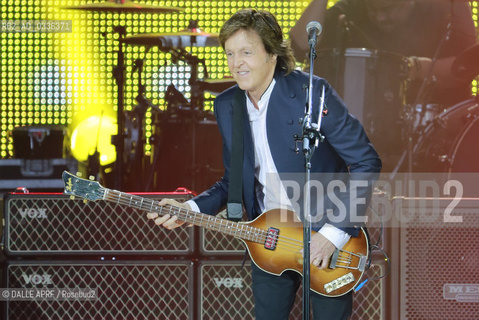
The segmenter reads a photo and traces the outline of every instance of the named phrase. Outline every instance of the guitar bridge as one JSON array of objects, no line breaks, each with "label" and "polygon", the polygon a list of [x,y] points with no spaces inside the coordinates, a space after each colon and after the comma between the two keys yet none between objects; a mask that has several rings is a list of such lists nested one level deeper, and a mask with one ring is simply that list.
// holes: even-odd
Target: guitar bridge
[{"label": "guitar bridge", "polygon": [[[367,261],[367,256],[361,255],[347,251],[340,250],[336,249],[333,254],[330,261],[329,268],[334,269],[338,267],[342,268],[358,270],[362,272],[365,270]],[[357,266],[351,266],[352,256],[354,256],[357,258],[358,262]]]},{"label": "guitar bridge", "polygon": [[279,233],[279,229],[271,227],[270,227],[267,232],[266,238],[265,240],[264,247],[269,250],[275,250],[277,244]]}]

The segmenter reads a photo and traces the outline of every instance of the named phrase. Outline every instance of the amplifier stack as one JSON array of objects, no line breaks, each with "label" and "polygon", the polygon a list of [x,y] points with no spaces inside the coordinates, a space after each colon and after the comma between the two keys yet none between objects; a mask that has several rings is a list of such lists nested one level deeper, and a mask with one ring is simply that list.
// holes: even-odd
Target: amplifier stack
[{"label": "amplifier stack", "polygon": [[[251,286],[250,260],[243,264],[245,249],[241,241],[216,232],[195,227],[182,227],[170,230],[158,227],[146,219],[146,213],[106,201],[84,202],[64,195],[50,194],[6,194],[4,201],[4,251],[7,257],[3,274],[3,288],[81,288],[95,290],[97,297],[92,300],[47,300],[5,301],[4,306],[4,319],[134,319],[254,319],[254,305]],[[382,320],[383,282],[374,282],[355,294],[355,313],[353,319]],[[165,197],[185,201],[194,195],[185,189],[174,193],[145,193],[139,195],[159,200]],[[291,319],[301,319],[301,289],[298,294]]]}]

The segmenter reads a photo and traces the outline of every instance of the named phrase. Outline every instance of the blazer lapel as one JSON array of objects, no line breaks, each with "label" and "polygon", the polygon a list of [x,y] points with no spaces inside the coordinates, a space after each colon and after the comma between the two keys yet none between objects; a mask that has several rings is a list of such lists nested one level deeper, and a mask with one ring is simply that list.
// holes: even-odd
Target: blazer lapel
[{"label": "blazer lapel", "polygon": [[302,153],[296,154],[295,149],[296,145],[293,136],[301,134],[301,127],[298,120],[304,116],[304,97],[299,97],[294,93],[298,86],[303,85],[290,82],[287,76],[280,74],[275,77],[276,83],[269,102],[267,116],[267,136],[271,152],[276,168],[280,172],[298,172],[304,169],[304,160]]}]

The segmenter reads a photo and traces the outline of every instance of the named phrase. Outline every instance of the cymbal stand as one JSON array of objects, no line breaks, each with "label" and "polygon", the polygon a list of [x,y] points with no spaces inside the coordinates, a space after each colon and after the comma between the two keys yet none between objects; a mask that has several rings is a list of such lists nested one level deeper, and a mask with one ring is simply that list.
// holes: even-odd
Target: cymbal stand
[{"label": "cymbal stand", "polygon": [[[153,110],[159,111],[159,108],[155,105],[148,99],[144,96],[145,90],[145,86],[143,83],[142,73],[143,73],[144,58],[134,60],[136,61],[132,70],[132,73],[136,71],[138,72],[138,94],[135,99],[139,103],[135,107],[135,112],[139,115],[144,119],[147,109],[150,108]],[[148,52],[150,48],[146,48],[145,55]]]},{"label": "cymbal stand", "polygon": [[204,103],[204,93],[202,89],[198,80],[198,68],[201,63],[203,66],[205,77],[208,78],[207,68],[206,67],[205,60],[201,59],[194,55],[183,49],[179,49],[177,50],[172,50],[172,59],[175,63],[175,61],[182,60],[188,64],[191,68],[191,73],[190,78],[188,82],[191,88],[191,93],[190,106],[191,110],[203,111],[202,110]]},{"label": "cymbal stand", "polygon": [[126,33],[126,28],[123,26],[117,26],[113,27],[113,33],[118,33],[119,37],[118,41],[119,45],[117,55],[117,64],[113,69],[113,76],[117,85],[117,122],[118,130],[117,135],[112,137],[112,143],[116,148],[116,159],[114,167],[114,188],[120,190],[122,189],[123,169],[124,138],[125,137],[124,130],[124,94],[125,72],[125,63],[124,58],[123,43]]},{"label": "cymbal stand", "polygon": [[[187,63],[191,68],[191,74],[188,82],[191,89],[191,97],[189,103],[187,101],[179,91],[171,85],[168,88],[166,96],[176,103],[182,103],[187,102],[189,117],[184,119],[185,120],[190,123],[191,135],[191,141],[196,142],[197,121],[204,117],[204,92],[198,79],[198,68],[200,64],[204,67],[204,72],[206,79],[208,76],[205,61],[192,54],[184,49],[174,49],[170,48],[172,62],[177,64],[177,61],[181,60]],[[196,157],[196,143],[191,143],[192,150],[191,169],[193,182],[191,186],[194,190],[196,187],[196,181],[199,174],[199,170]],[[193,43],[194,37],[192,37],[191,42]]]},{"label": "cymbal stand", "polygon": [[[149,170],[143,161],[144,159],[144,147],[146,140],[144,129],[144,123],[146,115],[146,111],[150,108],[152,112],[160,112],[159,108],[144,96],[145,90],[145,86],[142,79],[143,67],[145,58],[137,58],[135,61],[132,73],[137,71],[138,75],[138,94],[135,99],[138,104],[134,107],[132,111],[136,119],[138,126],[138,140],[135,149],[135,154],[133,168],[133,180],[135,184],[135,190],[144,191],[148,191],[151,183],[151,179],[149,179],[145,186],[143,185],[143,181],[147,180],[147,176],[150,176]],[[149,50],[151,48],[146,48],[145,55]]]}]

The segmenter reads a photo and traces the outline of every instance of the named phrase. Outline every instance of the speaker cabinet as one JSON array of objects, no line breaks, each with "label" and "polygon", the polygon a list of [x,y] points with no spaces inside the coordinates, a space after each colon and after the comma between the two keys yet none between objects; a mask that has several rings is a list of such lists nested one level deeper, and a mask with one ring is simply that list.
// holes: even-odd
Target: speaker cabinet
[{"label": "speaker cabinet", "polygon": [[[4,200],[5,232],[5,249],[8,255],[13,256],[46,255],[63,255],[134,254],[168,254],[183,255],[190,252],[193,245],[192,228],[178,228],[174,230],[168,230],[158,227],[151,221],[146,218],[146,213],[135,209],[102,200],[84,203],[83,200],[72,200],[67,196],[60,194],[8,194]],[[192,197],[191,193],[167,193],[143,194],[140,195],[156,199],[169,198],[175,198],[181,202]]]},{"label": "speaker cabinet", "polygon": [[66,319],[192,319],[193,300],[190,293],[193,289],[191,280],[193,269],[189,262],[142,262],[138,261],[106,262],[76,261],[64,262],[13,262],[6,266],[6,288],[81,288],[96,289],[97,298],[84,300],[46,300],[6,301],[5,306],[5,319],[13,320]]},{"label": "speaker cabinet", "polygon": [[386,281],[384,278],[378,279],[377,278],[385,274],[387,267],[381,264],[378,264],[365,271],[364,279],[375,279],[371,281],[368,281],[361,289],[353,293],[353,312],[350,320],[361,320],[365,319],[372,320],[382,320],[386,319],[385,313]]},{"label": "speaker cabinet", "polygon": [[200,303],[198,303],[200,319],[254,319],[254,307],[253,294],[251,286],[252,281],[250,263],[248,262],[242,269],[240,261],[216,261],[212,262],[206,261],[199,264],[199,291]]},{"label": "speaker cabinet", "polygon": [[241,255],[245,253],[246,248],[243,242],[240,240],[231,236],[225,235],[219,232],[214,231],[205,229],[200,229],[200,249],[203,255]]},{"label": "speaker cabinet", "polygon": [[[399,260],[392,263],[399,265],[400,310],[401,319],[418,320],[444,320],[448,319],[461,320],[477,319],[479,312],[479,231],[479,198],[465,198],[456,203],[454,198],[442,198],[433,203],[431,199],[421,198],[404,198],[398,200],[403,202],[403,210],[422,212],[422,217],[433,217],[433,209],[437,209],[440,219],[413,224],[406,224],[398,230],[399,242]],[[462,222],[447,222],[447,218],[462,219]],[[452,209],[449,215],[447,208]],[[416,205],[423,201],[421,206]]]},{"label": "speaker cabinet", "polygon": [[[252,288],[251,289],[252,280],[250,262],[246,263],[242,269],[241,267],[242,261],[207,261],[200,263],[199,270],[199,295],[200,299],[199,308],[199,314],[202,319],[240,319],[244,320],[249,319],[254,320],[254,302]],[[353,312],[351,320],[384,320],[383,308],[384,300],[384,280],[370,282],[360,290],[353,295]],[[289,320],[298,320],[302,319],[302,287],[300,284],[290,316]],[[380,266],[367,270],[365,275],[372,278],[381,275],[385,270],[385,266]]]}]

